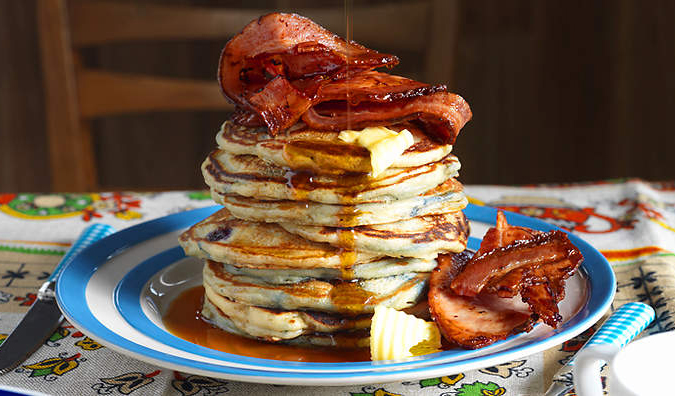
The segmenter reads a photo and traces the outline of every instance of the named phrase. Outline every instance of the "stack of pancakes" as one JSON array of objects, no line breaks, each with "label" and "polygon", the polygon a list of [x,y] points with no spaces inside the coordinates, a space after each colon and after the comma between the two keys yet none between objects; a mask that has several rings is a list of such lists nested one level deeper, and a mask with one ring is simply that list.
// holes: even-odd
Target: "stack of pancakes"
[{"label": "stack of pancakes", "polygon": [[227,121],[217,135],[218,148],[209,154],[201,168],[214,200],[225,207],[182,234],[179,241],[187,254],[204,259],[204,301],[202,316],[218,327],[239,335],[268,341],[312,345],[367,346],[370,318],[375,306],[381,304],[397,309],[408,309],[426,301],[428,279],[439,254],[464,251],[469,233],[467,220],[461,211],[467,203],[457,176],[460,165],[456,157],[450,153],[452,146],[435,143],[413,124],[401,123],[388,127],[394,130],[409,129],[415,141],[389,168],[375,177],[371,176],[370,152],[365,148],[338,140],[338,132],[311,130],[301,123],[273,137],[265,129],[240,126]]}]

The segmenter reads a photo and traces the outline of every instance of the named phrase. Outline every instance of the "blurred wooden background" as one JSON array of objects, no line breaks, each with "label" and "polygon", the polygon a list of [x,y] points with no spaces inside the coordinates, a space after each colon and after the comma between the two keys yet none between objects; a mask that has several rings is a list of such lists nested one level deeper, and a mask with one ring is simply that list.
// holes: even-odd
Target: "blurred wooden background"
[{"label": "blurred wooden background", "polygon": [[[422,48],[399,51],[395,42],[387,45],[388,31],[382,31],[375,49],[398,54],[402,64],[392,72],[432,82],[446,82],[453,91],[462,95],[472,106],[474,118],[461,132],[455,150],[463,165],[460,178],[465,184],[515,184],[582,181],[631,176],[654,180],[675,179],[675,138],[671,120],[675,107],[675,2],[667,0],[644,2],[637,0],[602,1],[474,0],[435,0],[434,12],[428,12],[429,23],[401,28],[429,43]],[[214,135],[226,112],[161,113],[103,118],[93,123],[97,165],[103,189],[187,189],[204,187],[198,167],[206,153],[215,146]],[[43,81],[37,30],[35,0],[0,0],[0,192],[51,191],[45,129]],[[215,68],[224,40],[116,44],[85,51],[84,62],[90,66],[126,72],[213,79],[215,85]],[[211,1],[165,0],[160,3],[210,7],[219,6],[292,11],[299,8],[342,6],[342,0]],[[456,40],[428,41],[432,17],[447,21],[447,32],[457,31]],[[453,61],[450,66],[441,68],[428,67],[429,52]],[[354,13],[358,15],[361,6],[384,1],[354,0]],[[388,2],[400,4],[429,3],[409,0]],[[369,28],[356,25],[353,38],[359,42],[359,29]]]}]

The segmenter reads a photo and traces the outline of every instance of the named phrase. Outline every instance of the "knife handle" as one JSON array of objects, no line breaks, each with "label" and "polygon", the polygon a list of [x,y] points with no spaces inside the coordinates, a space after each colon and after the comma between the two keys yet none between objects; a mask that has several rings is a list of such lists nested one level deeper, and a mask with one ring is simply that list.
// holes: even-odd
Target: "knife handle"
[{"label": "knife handle", "polygon": [[84,229],[76,241],[71,246],[57,266],[52,272],[47,281],[47,282],[51,282],[57,279],[58,276],[65,266],[72,261],[74,257],[84,249],[95,242],[115,232],[115,229],[109,225],[96,223],[91,225]]}]

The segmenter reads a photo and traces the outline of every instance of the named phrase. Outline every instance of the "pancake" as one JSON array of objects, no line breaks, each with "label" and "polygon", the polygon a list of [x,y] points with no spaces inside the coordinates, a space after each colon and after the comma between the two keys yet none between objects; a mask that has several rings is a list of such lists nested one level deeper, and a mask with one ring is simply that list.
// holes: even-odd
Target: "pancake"
[{"label": "pancake", "polygon": [[467,206],[467,200],[462,191],[462,185],[453,178],[451,178],[421,195],[388,203],[366,203],[347,205],[324,204],[310,201],[293,201],[289,200],[277,201],[262,200],[234,195],[226,195],[216,192],[212,192],[212,197],[214,201],[225,206],[235,217],[248,220],[266,222],[289,222],[297,224],[320,226],[353,226],[388,223],[419,216],[451,212],[463,209]]},{"label": "pancake", "polygon": [[305,311],[283,311],[242,304],[220,295],[206,284],[205,289],[205,307],[207,302],[212,305],[209,309],[217,308],[219,315],[227,317],[239,329],[248,335],[274,341],[295,338],[303,334],[322,333],[329,333],[366,328],[370,326],[370,315],[364,315],[353,317],[346,317],[342,315],[334,315],[321,312]]},{"label": "pancake", "polygon": [[304,335],[284,342],[292,345],[307,346],[332,347],[341,348],[369,348],[370,334],[369,329],[362,329],[364,330],[345,331],[333,333],[319,333]]},{"label": "pancake", "polygon": [[465,250],[470,226],[461,210],[469,204],[457,179],[461,164],[451,152],[459,131],[472,116],[468,105],[460,96],[448,92],[443,84],[432,85],[374,70],[399,63],[396,56],[378,52],[340,38],[303,17],[290,14],[270,14],[251,22],[224,48],[217,76],[222,90],[236,109],[216,135],[217,148],[207,155],[200,168],[213,200],[224,207],[178,236],[185,254],[204,259],[202,283],[205,291],[201,315],[212,324],[231,333],[260,340],[308,346],[368,347],[372,313],[379,304],[431,320],[427,296],[429,280],[438,264],[437,254]]},{"label": "pancake", "polygon": [[[283,134],[271,137],[265,128],[250,128],[237,125],[230,121],[225,121],[215,139],[221,149],[235,155],[249,154],[262,158],[281,167],[310,170],[322,173],[335,173],[354,172],[367,173],[371,171],[370,154],[365,148],[345,143],[338,139],[339,132],[311,130],[300,123]],[[438,161],[442,159],[452,151],[452,145],[445,145],[434,142],[415,125],[408,123],[401,123],[388,128],[398,131],[405,129],[410,130],[415,143],[400,155],[391,166],[395,168],[403,168],[414,167]]]},{"label": "pancake", "polygon": [[217,262],[207,261],[204,267],[203,274],[204,288],[210,287],[218,294],[243,304],[285,310],[313,310],[354,315],[373,312],[375,305],[382,304],[397,309],[402,309],[415,305],[425,296],[430,273],[409,273],[380,278],[350,281],[334,280],[330,282],[316,279],[310,279],[297,283],[288,285],[268,284],[259,278],[232,275],[223,270]]},{"label": "pancake", "polygon": [[[263,328],[252,327],[244,323],[239,322],[230,318],[221,311],[209,300],[205,298],[201,314],[203,317],[214,325],[228,332],[244,337],[257,339],[270,342],[280,342],[294,345],[307,346],[357,347],[367,347],[369,344],[369,333],[368,329],[360,329],[349,331],[339,331],[330,333],[310,332],[305,333],[293,338],[283,338],[276,334],[275,330],[267,330]],[[287,337],[289,333],[279,332]],[[253,335],[247,331],[251,331],[258,335]]]},{"label": "pancake", "polygon": [[463,212],[457,211],[437,215],[421,216],[386,224],[344,227],[308,226],[289,223],[278,224],[288,231],[311,241],[328,243],[334,246],[362,252],[385,255],[391,257],[406,257],[435,258],[439,253],[460,252],[465,249],[469,232],[469,224]]},{"label": "pancake", "polygon": [[227,263],[220,263],[223,270],[233,275],[259,278],[264,282],[270,284],[291,284],[301,282],[311,278],[325,280],[342,280],[369,279],[385,277],[413,272],[431,272],[436,266],[436,260],[415,258],[383,258],[367,263],[356,264],[349,268],[341,268],[337,269],[331,268],[293,269],[286,268],[264,269],[257,269],[239,266]]},{"label": "pancake", "polygon": [[277,166],[252,155],[234,155],[219,149],[210,153],[202,165],[202,171],[205,181],[213,191],[223,194],[236,194],[266,200],[285,200],[312,201],[331,204],[349,204],[375,202],[391,202],[420,195],[444,182],[449,178],[457,176],[460,164],[456,157],[451,154],[436,162],[411,168],[390,168],[384,171],[376,178],[372,178],[365,174],[328,175],[299,172]]},{"label": "pancake", "polygon": [[288,232],[277,224],[252,222],[234,218],[227,209],[222,209],[193,226],[179,237],[179,242],[187,255],[254,268],[338,268],[349,268],[354,264],[370,262],[382,256],[365,252],[354,252],[346,258],[344,250],[328,244],[313,242]]}]

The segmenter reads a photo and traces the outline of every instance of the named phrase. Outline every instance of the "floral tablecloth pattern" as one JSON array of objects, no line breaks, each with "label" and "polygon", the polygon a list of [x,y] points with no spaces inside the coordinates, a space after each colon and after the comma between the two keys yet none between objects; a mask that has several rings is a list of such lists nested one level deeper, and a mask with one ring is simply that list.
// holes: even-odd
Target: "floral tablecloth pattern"
[{"label": "floral tablecloth pattern", "polygon": [[[435,378],[415,381],[340,387],[301,387],[243,383],[178,372],[150,365],[112,351],[65,322],[43,346],[17,369],[0,377],[0,388],[53,395],[267,395],[271,393],[289,395],[333,395],[356,396],[417,395],[479,396],[498,395],[540,395],[547,389],[555,372],[566,362],[592,333],[597,325],[575,338],[547,351],[493,367]],[[564,228],[586,240],[602,252],[611,263],[617,276],[617,292],[613,308],[629,301],[643,301],[656,309],[657,319],[644,333],[649,334],[675,329],[675,182],[646,182],[635,178],[580,184],[521,186],[465,186],[472,203],[498,207],[541,219]],[[15,193],[0,194],[0,344],[36,299],[36,291],[83,228],[93,222],[107,223],[119,229],[177,212],[212,205],[209,194],[204,191],[177,191],[157,193],[113,192],[90,194],[49,194]],[[663,395],[672,394],[673,384],[664,378]]]}]

